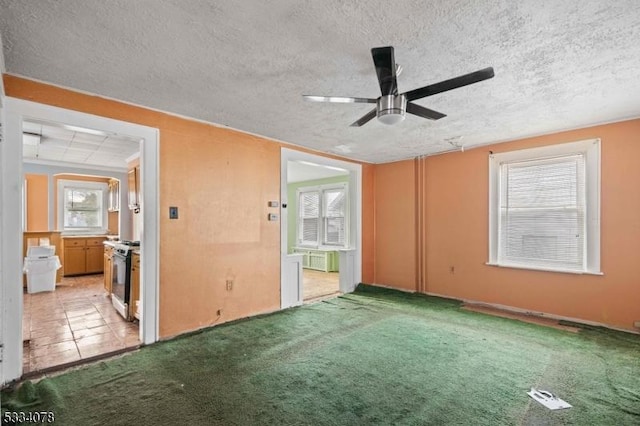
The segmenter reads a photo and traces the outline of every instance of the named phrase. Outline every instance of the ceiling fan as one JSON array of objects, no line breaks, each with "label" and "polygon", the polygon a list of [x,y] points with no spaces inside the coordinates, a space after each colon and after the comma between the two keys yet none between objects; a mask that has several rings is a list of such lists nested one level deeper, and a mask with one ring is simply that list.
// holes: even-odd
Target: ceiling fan
[{"label": "ceiling fan", "polygon": [[358,128],[376,117],[383,123],[391,125],[404,120],[406,112],[432,120],[437,120],[446,116],[445,114],[426,108],[411,102],[429,96],[479,82],[494,77],[494,71],[491,67],[399,94],[398,93],[396,77],[399,72],[394,59],[394,50],[392,46],[372,48],[371,51],[382,95],[376,99],[370,98],[323,96],[303,95],[304,100],[318,102],[347,103],[375,103],[377,107],[350,125]]}]

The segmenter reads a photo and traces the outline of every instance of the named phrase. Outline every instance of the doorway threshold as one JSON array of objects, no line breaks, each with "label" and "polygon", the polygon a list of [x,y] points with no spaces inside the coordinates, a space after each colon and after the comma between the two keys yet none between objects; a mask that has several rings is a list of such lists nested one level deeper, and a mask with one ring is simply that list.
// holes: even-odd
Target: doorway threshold
[{"label": "doorway threshold", "polygon": [[343,293],[339,291],[336,291],[331,293],[323,295],[317,296],[311,297],[313,298],[305,299],[303,302],[304,305],[319,302],[326,300],[335,298],[341,296]]},{"label": "doorway threshold", "polygon": [[22,382],[26,380],[37,380],[48,376],[61,374],[69,370],[87,365],[93,363],[137,351],[143,345],[139,344],[140,345],[131,346],[104,353],[70,362],[44,368],[39,370],[31,371],[22,375],[18,382]]}]

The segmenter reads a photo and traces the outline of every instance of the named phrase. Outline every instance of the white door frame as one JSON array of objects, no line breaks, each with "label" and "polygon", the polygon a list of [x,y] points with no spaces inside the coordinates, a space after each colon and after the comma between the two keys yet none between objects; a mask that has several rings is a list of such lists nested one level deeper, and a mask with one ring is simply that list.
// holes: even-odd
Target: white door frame
[{"label": "white door frame", "polygon": [[[340,290],[345,293],[353,291],[356,285],[362,281],[362,168],[361,164],[316,155],[283,147],[281,152],[281,266],[281,309],[302,304],[302,293],[296,289],[301,289],[301,282],[292,282],[296,276],[301,280],[301,274],[286,273],[285,266],[296,258],[288,254],[288,220],[287,209],[282,206],[288,204],[288,168],[288,161],[306,161],[329,166],[342,168],[349,171],[349,218],[350,222],[349,243],[349,249],[341,250],[341,261],[345,253],[349,252],[352,267],[340,268]],[[284,295],[298,294],[298,300],[294,301]]]},{"label": "white door frame", "polygon": [[143,305],[140,332],[140,338],[144,345],[158,341],[159,223],[159,129],[149,127],[9,97],[4,97],[4,139],[0,146],[2,209],[1,215],[2,255],[0,273],[0,290],[3,297],[0,304],[3,344],[2,376],[0,383],[6,383],[22,376],[22,321],[23,307],[22,266],[22,209],[21,194],[23,182],[22,157],[22,123],[25,118],[66,124],[139,138],[141,142],[142,199],[143,229],[141,233],[142,264],[141,275]]}]

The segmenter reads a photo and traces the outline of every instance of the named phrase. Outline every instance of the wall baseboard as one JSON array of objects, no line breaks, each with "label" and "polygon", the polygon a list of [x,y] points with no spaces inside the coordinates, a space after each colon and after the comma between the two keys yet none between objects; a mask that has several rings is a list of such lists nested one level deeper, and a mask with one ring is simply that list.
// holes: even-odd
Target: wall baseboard
[{"label": "wall baseboard", "polygon": [[579,324],[583,324],[589,326],[606,328],[612,330],[636,334],[640,334],[639,331],[615,327],[606,324],[583,319],[558,315],[541,312],[537,312],[526,309],[519,308],[506,305],[491,303],[469,299],[457,298],[436,293],[426,292],[427,295],[459,301],[464,303],[493,308],[509,312],[543,318],[547,318],[562,321],[566,321]]},{"label": "wall baseboard", "polygon": [[[367,285],[370,285],[390,289],[408,293],[424,294],[432,296],[457,301],[469,304],[497,309],[513,313],[522,314],[536,317],[545,318],[561,321],[566,321],[578,324],[583,324],[589,326],[606,328],[611,330],[640,335],[640,331],[616,327],[602,323],[587,320],[579,318],[570,317],[529,310],[506,305],[484,302],[471,299],[457,298],[437,293],[431,292],[422,293],[410,290],[398,288],[381,284],[372,283]],[[633,325],[640,328],[640,320]]]}]

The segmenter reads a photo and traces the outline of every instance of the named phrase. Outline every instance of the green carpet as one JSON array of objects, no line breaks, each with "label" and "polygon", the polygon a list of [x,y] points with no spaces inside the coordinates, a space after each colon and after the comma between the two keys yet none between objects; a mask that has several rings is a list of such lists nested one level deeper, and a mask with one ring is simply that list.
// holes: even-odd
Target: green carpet
[{"label": "green carpet", "polygon": [[[459,304],[447,300],[361,286],[356,293],[331,300],[236,322],[147,347],[137,352],[33,383],[25,382],[18,390],[2,392],[2,410],[54,410],[59,425],[362,425],[376,424],[395,425],[449,424],[460,425],[636,425],[640,424],[640,336],[589,328],[577,334],[461,310]],[[548,389],[575,406],[569,410],[551,411],[526,396],[531,386]]]}]

